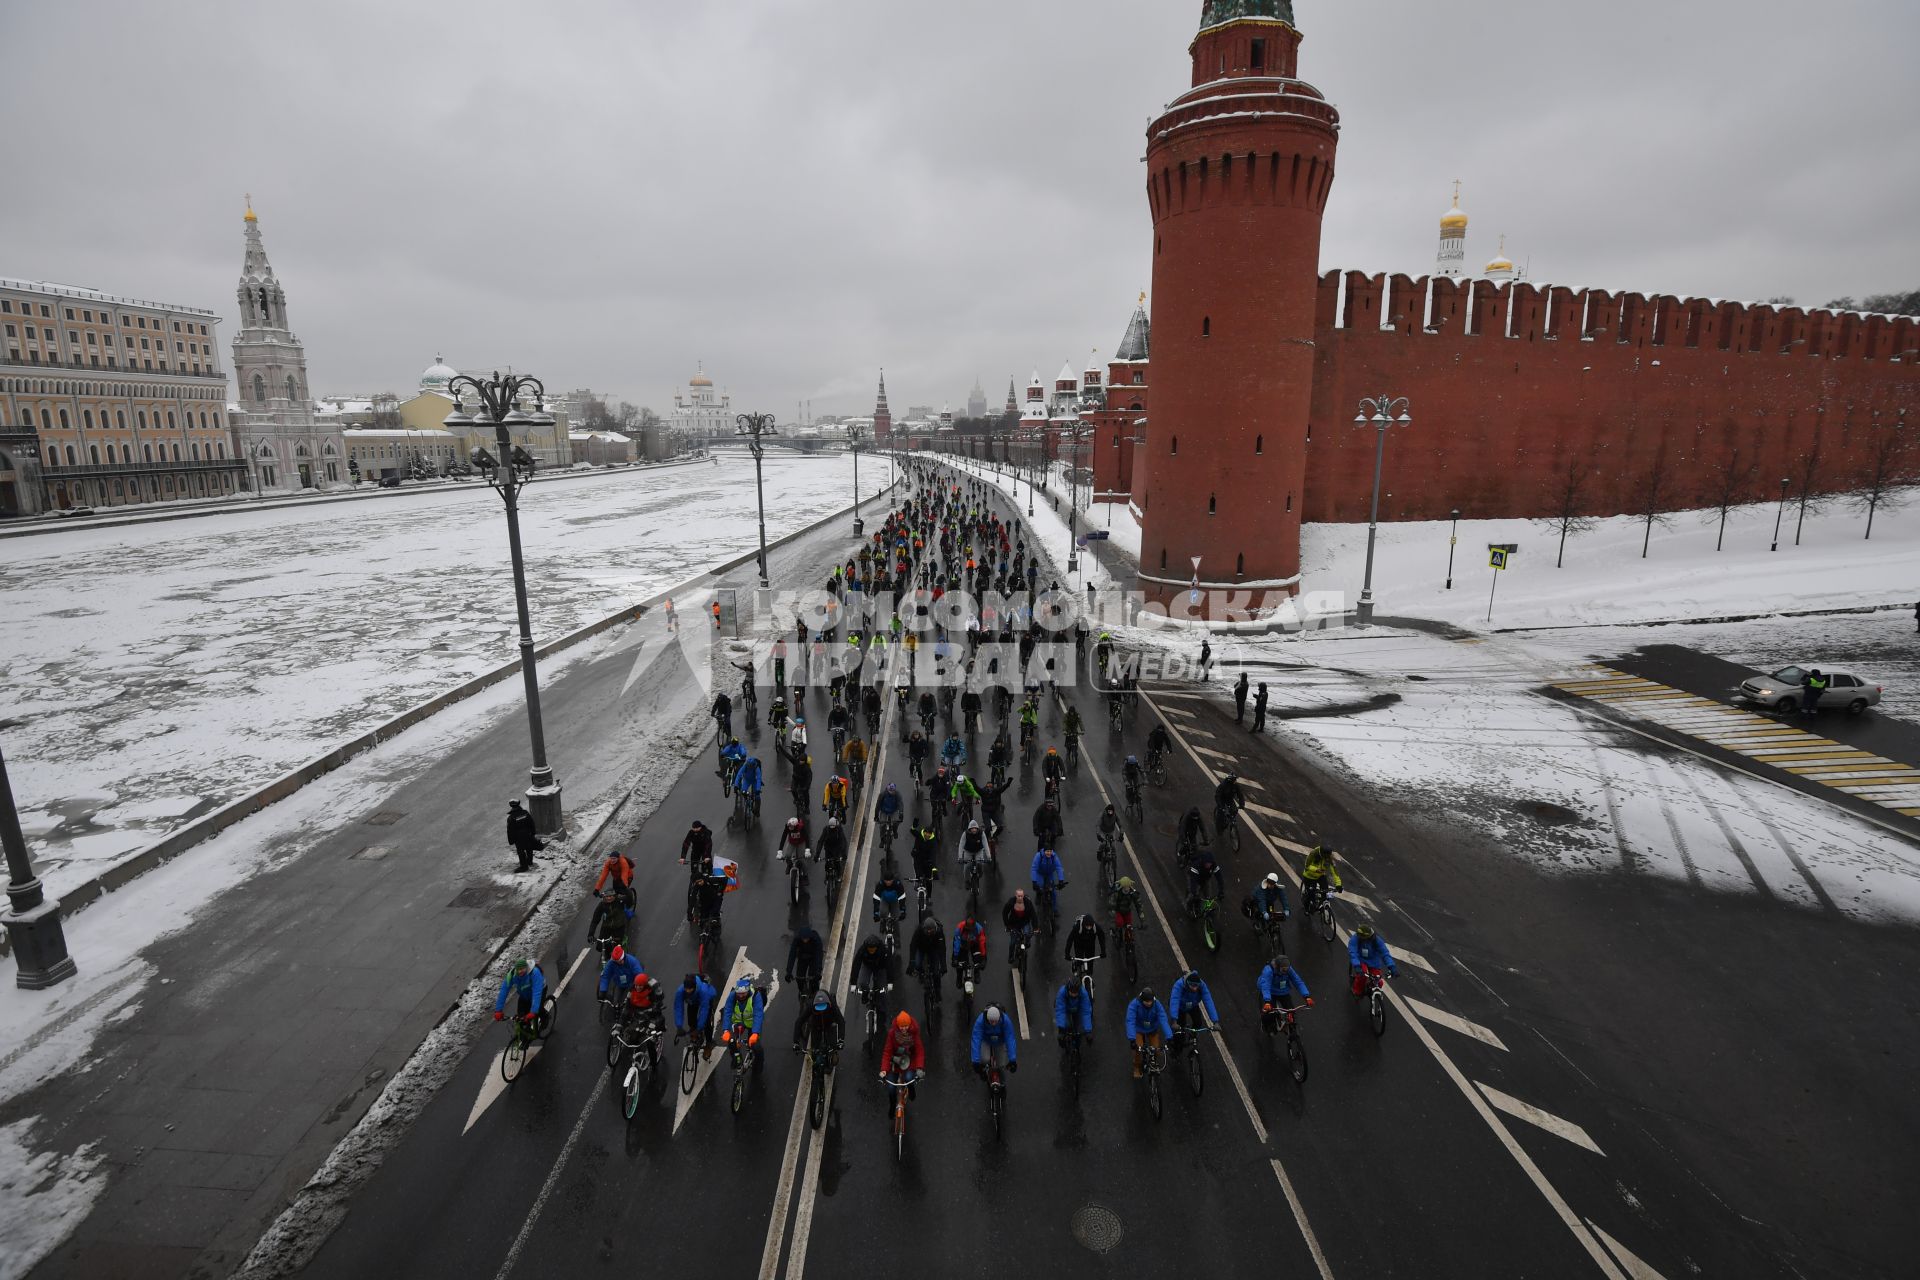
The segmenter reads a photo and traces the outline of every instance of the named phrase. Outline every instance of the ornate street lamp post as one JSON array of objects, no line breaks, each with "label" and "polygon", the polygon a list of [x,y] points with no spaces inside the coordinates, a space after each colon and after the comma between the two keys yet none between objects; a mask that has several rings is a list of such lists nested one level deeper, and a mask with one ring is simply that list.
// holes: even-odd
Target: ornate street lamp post
[{"label": "ornate street lamp post", "polygon": [[[43,886],[35,873],[18,818],[4,760],[0,756],[0,837],[9,871],[8,910],[0,920],[5,927],[16,964],[16,983],[19,988],[34,990],[48,988],[76,975],[77,969],[65,942],[59,900],[45,898]],[[2,728],[13,722],[0,722]]]},{"label": "ornate street lamp post", "polygon": [[759,515],[758,569],[761,589],[770,588],[767,563],[762,472],[765,438],[777,434],[774,415],[767,413],[758,414],[744,413],[737,416],[736,434],[746,438],[756,466],[756,487]]},{"label": "ornate street lamp post", "polygon": [[853,529],[855,536],[861,536],[863,532],[863,523],[860,516],[860,492],[858,480],[858,461],[862,444],[862,428],[857,424],[850,424],[847,429],[849,448],[854,457],[853,480],[854,488]]},{"label": "ornate street lamp post", "polygon": [[1371,624],[1374,608],[1371,580],[1374,565],[1379,495],[1388,426],[1412,423],[1408,398],[1395,398],[1384,394],[1378,397],[1362,399],[1360,410],[1354,421],[1361,424],[1372,423],[1377,429],[1377,448],[1363,589],[1356,615],[1356,624],[1363,627]]},{"label": "ornate street lamp post", "polygon": [[1452,529],[1450,536],[1448,566],[1446,584],[1446,589],[1451,590],[1453,583],[1453,570],[1455,549],[1457,545],[1457,529],[1460,513],[1458,509],[1453,509],[1451,513]]},{"label": "ornate street lamp post", "polygon": [[[544,409],[544,386],[538,379],[520,375],[500,376],[497,372],[490,380],[461,375],[450,380],[446,391],[455,398],[454,408],[442,424],[449,428],[493,428],[498,457],[482,446],[473,451],[471,460],[494,490],[502,496],[506,510],[519,632],[519,645],[527,705],[532,754],[527,796],[537,832],[555,834],[563,827],[562,789],[547,761],[518,516],[518,494],[534,473],[537,461],[511,438],[514,427],[551,427],[555,418]],[[479,403],[474,413],[467,414],[466,393],[470,390]],[[531,414],[520,406],[529,397],[535,405]]]},{"label": "ornate street lamp post", "polygon": [[1784,505],[1789,493],[1792,482],[1790,477],[1781,479],[1781,493],[1776,516],[1776,526],[1770,551],[1777,552],[1779,544],[1780,534],[1784,513]]}]

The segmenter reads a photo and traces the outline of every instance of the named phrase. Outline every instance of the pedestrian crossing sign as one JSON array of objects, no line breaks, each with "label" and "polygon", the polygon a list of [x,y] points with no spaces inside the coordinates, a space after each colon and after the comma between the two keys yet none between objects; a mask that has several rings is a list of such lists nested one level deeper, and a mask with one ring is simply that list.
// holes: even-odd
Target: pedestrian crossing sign
[{"label": "pedestrian crossing sign", "polygon": [[1517,551],[1517,544],[1489,544],[1489,565],[1496,570],[1505,570],[1509,564],[1509,557]]}]

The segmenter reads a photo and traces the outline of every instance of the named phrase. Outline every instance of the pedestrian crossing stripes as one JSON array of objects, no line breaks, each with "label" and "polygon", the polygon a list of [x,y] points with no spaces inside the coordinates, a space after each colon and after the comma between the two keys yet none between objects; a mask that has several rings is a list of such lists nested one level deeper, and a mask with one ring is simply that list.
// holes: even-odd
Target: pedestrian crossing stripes
[{"label": "pedestrian crossing stripes", "polygon": [[1576,697],[1619,708],[1678,733],[1808,781],[1814,782],[1911,818],[1920,817],[1920,768],[1824,738],[1772,716],[1758,714],[1598,665],[1552,687]]}]

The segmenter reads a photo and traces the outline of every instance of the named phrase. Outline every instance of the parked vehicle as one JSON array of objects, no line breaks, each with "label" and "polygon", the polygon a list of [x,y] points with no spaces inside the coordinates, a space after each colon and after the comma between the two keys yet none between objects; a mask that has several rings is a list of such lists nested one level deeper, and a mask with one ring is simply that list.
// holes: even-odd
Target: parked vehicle
[{"label": "parked vehicle", "polygon": [[1881,701],[1883,687],[1850,673],[1826,666],[1796,666],[1780,668],[1766,675],[1758,675],[1743,682],[1735,692],[1735,699],[1750,702],[1767,709],[1785,712],[1801,710],[1804,700],[1804,681],[1809,670],[1818,670],[1829,679],[1828,688],[1819,696],[1819,710],[1845,710],[1848,714],[1857,715]]}]

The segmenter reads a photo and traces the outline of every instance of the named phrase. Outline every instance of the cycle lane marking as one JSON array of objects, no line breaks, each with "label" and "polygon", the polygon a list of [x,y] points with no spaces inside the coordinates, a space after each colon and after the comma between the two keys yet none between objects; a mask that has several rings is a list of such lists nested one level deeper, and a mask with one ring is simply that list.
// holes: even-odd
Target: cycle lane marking
[{"label": "cycle lane marking", "polygon": [[1505,1052],[1508,1048],[1492,1030],[1466,1019],[1413,998],[1406,997],[1407,1004],[1421,1017],[1434,1024],[1443,1026]]},{"label": "cycle lane marking", "polygon": [[[692,1092],[680,1091],[676,1103],[672,1131],[676,1136],[690,1110],[727,1054],[711,1052],[704,1055],[696,1073],[696,1082]],[[738,950],[725,985],[716,992],[716,1006],[710,1018],[717,1020],[720,1010],[741,977],[758,977],[763,970],[748,958],[748,948],[743,944]],[[768,993],[767,1002],[770,1009],[777,989],[777,979],[775,988]],[[717,1042],[717,1036],[710,1046]]]},{"label": "cycle lane marking", "polygon": [[1626,1248],[1589,1219],[1587,1224],[1615,1256],[1631,1280],[1666,1280],[1661,1274]]},{"label": "cycle lane marking", "polygon": [[1498,1110],[1599,1155],[1605,1154],[1580,1125],[1563,1119],[1482,1082],[1474,1081],[1475,1085]]},{"label": "cycle lane marking", "polygon": [[[509,1086],[501,1074],[500,1065],[505,1053],[504,1046],[492,1059],[492,1068],[483,1083],[461,1131],[463,1136],[470,1131],[479,1118],[503,1095]],[[552,993],[556,1000],[571,981],[591,952],[591,948],[583,948]],[[522,1071],[534,1062],[542,1050],[544,1042],[536,1040],[529,1048],[522,1064]]]},{"label": "cycle lane marking", "polygon": [[[799,1280],[804,1272],[824,1148],[818,1135],[808,1142],[809,1127],[803,1124],[807,1101],[804,1090],[797,1088],[787,1147],[759,1275],[760,1280],[777,1280],[785,1253],[787,1280]],[[836,911],[820,981],[838,994],[843,1017],[848,1017],[854,922],[864,903],[863,886],[871,864],[875,833],[871,810],[864,805],[858,819],[862,826],[841,888],[845,898]],[[885,760],[894,747],[889,720],[899,712],[899,702],[889,697],[885,704],[869,794],[876,795],[885,790]],[[799,1197],[790,1234],[786,1223],[793,1200],[793,1170],[801,1169]],[[831,1114],[840,1073],[837,1069],[827,1081],[824,1106]],[[808,1143],[803,1168],[799,1156],[801,1143]]]},{"label": "cycle lane marking", "polygon": [[[1608,1280],[1627,1280],[1606,1250],[1517,1141],[1508,1127],[1433,1037],[1421,1019],[1411,1013],[1405,1000],[1390,985],[1382,989],[1387,1001],[1397,1009],[1414,1034],[1543,1197]],[[1217,785],[1218,780],[1182,738],[1177,727],[1161,715],[1162,720],[1210,782]],[[1300,878],[1274,848],[1264,832],[1255,827],[1254,831],[1297,886]],[[1150,697],[1145,699],[1157,715],[1161,711]],[[1336,925],[1343,942],[1349,931]]]}]

